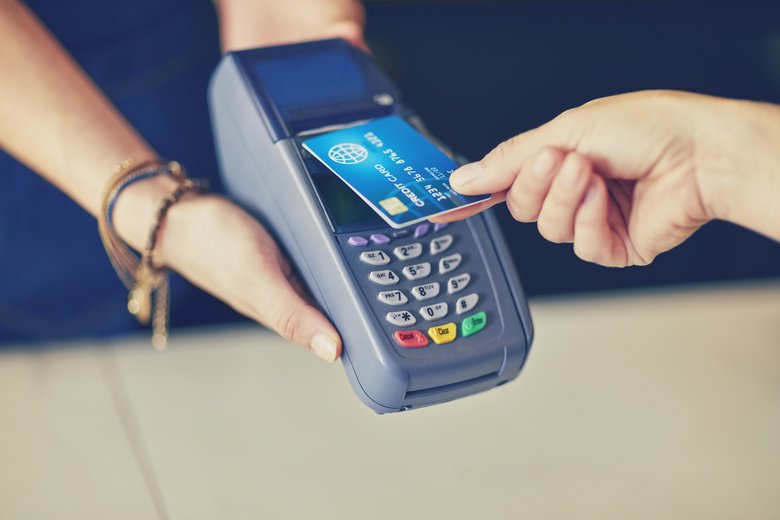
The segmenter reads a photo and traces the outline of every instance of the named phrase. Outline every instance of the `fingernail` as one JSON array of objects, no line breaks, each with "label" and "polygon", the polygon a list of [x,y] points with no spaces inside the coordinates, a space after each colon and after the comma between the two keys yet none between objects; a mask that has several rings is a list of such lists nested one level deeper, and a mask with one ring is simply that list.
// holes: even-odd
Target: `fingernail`
[{"label": "fingernail", "polygon": [[574,162],[570,162],[564,167],[562,169],[560,173],[562,180],[566,185],[571,187],[575,186],[581,174],[582,169],[579,161]]},{"label": "fingernail", "polygon": [[479,163],[471,163],[461,167],[454,172],[453,173],[450,178],[450,183],[451,187],[457,190],[460,187],[462,187],[471,182],[479,176]]},{"label": "fingernail", "polygon": [[555,163],[555,159],[553,155],[549,150],[545,150],[537,156],[532,165],[531,172],[540,179],[545,179],[552,173]]},{"label": "fingernail", "polygon": [[311,340],[310,348],[317,356],[324,360],[332,363],[337,359],[338,351],[338,345],[335,339],[329,335],[322,333],[317,333]]}]

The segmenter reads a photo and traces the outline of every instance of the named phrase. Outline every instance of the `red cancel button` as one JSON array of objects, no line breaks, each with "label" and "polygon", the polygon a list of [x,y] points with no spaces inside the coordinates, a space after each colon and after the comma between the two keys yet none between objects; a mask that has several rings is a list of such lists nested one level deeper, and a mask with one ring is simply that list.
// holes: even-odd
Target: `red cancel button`
[{"label": "red cancel button", "polygon": [[399,346],[406,348],[418,348],[427,346],[428,340],[424,333],[418,330],[405,330],[401,331],[397,331],[392,335]]}]

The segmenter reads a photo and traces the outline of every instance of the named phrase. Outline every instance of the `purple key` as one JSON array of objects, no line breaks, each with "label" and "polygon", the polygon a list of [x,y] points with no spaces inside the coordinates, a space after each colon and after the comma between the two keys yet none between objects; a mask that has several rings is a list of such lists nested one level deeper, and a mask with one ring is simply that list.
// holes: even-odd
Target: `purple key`
[{"label": "purple key", "polygon": [[436,223],[434,227],[434,232],[437,232],[447,227],[448,225],[448,223]]},{"label": "purple key", "polygon": [[386,244],[390,242],[391,240],[389,237],[383,234],[372,234],[370,237],[371,241],[376,244]]},{"label": "purple key", "polygon": [[424,223],[417,226],[415,230],[414,236],[415,238],[419,238],[427,234],[429,230],[429,224]]},{"label": "purple key", "polygon": [[367,245],[368,244],[368,240],[363,237],[359,236],[353,236],[348,239],[347,243],[351,246],[356,247],[363,247]]}]

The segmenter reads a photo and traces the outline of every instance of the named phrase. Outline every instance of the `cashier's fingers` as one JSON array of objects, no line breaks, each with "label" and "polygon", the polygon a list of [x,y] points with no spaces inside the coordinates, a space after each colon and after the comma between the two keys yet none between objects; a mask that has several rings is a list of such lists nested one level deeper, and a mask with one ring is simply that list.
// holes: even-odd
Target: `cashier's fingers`
[{"label": "cashier's fingers", "polygon": [[341,344],[339,335],[328,319],[304,297],[304,291],[297,279],[284,272],[287,265],[285,261],[280,272],[266,272],[265,289],[262,300],[255,308],[257,320],[269,326],[286,339],[306,347],[319,357],[332,363],[340,356]]},{"label": "cashier's fingers", "polygon": [[202,289],[220,299],[240,313],[276,331],[286,338],[306,347],[322,358],[332,362],[340,356],[341,341],[334,327],[307,299],[306,292],[293,274],[290,264],[284,257],[271,236],[252,216],[229,200],[216,195],[202,195],[186,198],[171,207],[160,235],[158,263],[168,266]]}]

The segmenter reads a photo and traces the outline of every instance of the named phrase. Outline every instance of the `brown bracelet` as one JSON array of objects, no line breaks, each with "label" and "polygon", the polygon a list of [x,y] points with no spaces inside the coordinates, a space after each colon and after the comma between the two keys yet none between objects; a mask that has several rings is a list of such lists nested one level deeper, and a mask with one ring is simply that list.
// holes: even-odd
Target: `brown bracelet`
[{"label": "brown bracelet", "polygon": [[[169,303],[169,288],[168,273],[164,266],[155,266],[153,260],[154,252],[158,242],[160,230],[170,207],[189,193],[200,193],[206,190],[205,183],[188,178],[182,167],[176,162],[149,161],[133,166],[133,159],[127,159],[115,168],[115,175],[108,184],[98,219],[99,232],[108,256],[118,275],[129,290],[127,309],[145,326],[152,318],[152,345],[157,349],[163,349],[167,346]],[[113,226],[111,217],[114,204],[118,196],[125,187],[132,183],[156,175],[168,175],[179,183],[176,189],[163,200],[156,214],[154,224],[145,248],[140,258],[119,238]]]}]

